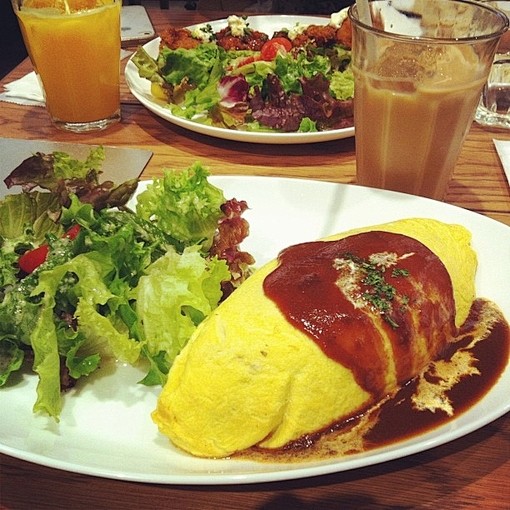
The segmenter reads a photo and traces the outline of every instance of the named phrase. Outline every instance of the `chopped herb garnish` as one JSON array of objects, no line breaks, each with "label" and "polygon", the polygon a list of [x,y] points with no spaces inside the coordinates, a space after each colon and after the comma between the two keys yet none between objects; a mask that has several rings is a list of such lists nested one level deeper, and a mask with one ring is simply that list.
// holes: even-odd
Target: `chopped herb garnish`
[{"label": "chopped herb garnish", "polygon": [[[409,297],[404,295],[398,297],[397,289],[386,280],[386,272],[387,268],[398,260],[396,254],[373,254],[370,259],[364,259],[351,253],[344,253],[340,259],[335,260],[335,267],[338,269],[342,267],[341,261],[349,261],[354,265],[357,272],[359,273],[358,278],[359,283],[365,287],[361,295],[361,299],[367,303],[382,315],[385,321],[389,323],[391,327],[395,329],[399,327],[398,323],[390,316],[394,308],[394,304],[399,306],[398,310],[402,313],[406,311],[409,303]],[[391,278],[406,278],[410,275],[409,270],[397,267],[391,267]],[[375,261],[391,261],[391,264],[379,263]]]},{"label": "chopped herb garnish", "polygon": [[211,24],[206,24],[201,30],[203,33],[209,36],[209,40],[216,40],[217,36],[212,27]]}]

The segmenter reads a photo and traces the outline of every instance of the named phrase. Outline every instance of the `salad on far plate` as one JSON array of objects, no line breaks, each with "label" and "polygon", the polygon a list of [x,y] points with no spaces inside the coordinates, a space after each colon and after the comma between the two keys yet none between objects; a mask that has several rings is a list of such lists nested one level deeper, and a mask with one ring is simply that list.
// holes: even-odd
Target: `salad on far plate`
[{"label": "salad on far plate", "polygon": [[131,59],[140,77],[150,81],[152,96],[165,104],[174,116],[210,126],[248,132],[309,133],[341,129],[353,126],[353,106],[354,83],[351,67],[351,29],[346,9],[334,14],[322,24],[309,24],[297,23],[269,34],[251,27],[249,18],[229,16],[225,27],[215,30],[210,23],[179,29],[169,28],[161,33],[158,55],[154,58],[141,46]]}]

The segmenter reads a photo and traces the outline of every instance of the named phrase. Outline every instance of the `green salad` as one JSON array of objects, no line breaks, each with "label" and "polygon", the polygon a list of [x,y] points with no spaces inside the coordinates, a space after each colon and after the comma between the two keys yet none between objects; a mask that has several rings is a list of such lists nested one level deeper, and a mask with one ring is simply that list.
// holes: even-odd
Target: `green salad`
[{"label": "green salad", "polygon": [[233,24],[218,32],[213,32],[210,25],[203,25],[202,30],[170,29],[162,33],[158,56],[153,59],[142,46],[132,58],[140,77],[151,80],[151,90],[154,97],[165,102],[173,115],[217,127],[250,131],[298,132],[321,131],[353,126],[352,100],[354,92],[354,81],[350,66],[351,56],[350,46],[337,37],[338,29],[329,25],[305,28],[298,38],[291,39],[290,30],[285,29],[271,36],[252,30],[246,22],[239,31]]},{"label": "green salad", "polygon": [[[137,180],[116,185],[98,180],[104,150],[94,149],[85,162],[75,160],[63,153],[37,154],[27,160],[5,180],[8,187],[22,185],[23,192],[6,196],[0,204],[0,387],[20,381],[16,373],[31,367],[39,379],[34,409],[58,419],[63,403],[63,392],[99,368],[108,359],[145,366],[146,374],[141,383],[148,385],[163,384],[172,362],[199,323],[249,274],[253,258],[237,248],[243,237],[238,228],[246,203],[224,198],[223,192],[208,181],[208,171],[198,162],[182,172],[168,171],[139,194],[135,212],[125,206],[137,187]],[[218,225],[231,236],[221,236]]]}]

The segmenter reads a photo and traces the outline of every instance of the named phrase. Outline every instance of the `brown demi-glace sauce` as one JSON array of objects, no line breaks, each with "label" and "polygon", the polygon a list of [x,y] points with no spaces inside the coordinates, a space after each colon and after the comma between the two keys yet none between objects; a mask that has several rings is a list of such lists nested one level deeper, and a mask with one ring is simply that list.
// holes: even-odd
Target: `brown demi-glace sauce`
[{"label": "brown demi-glace sauce", "polygon": [[[405,381],[417,374],[429,361],[437,356],[455,333],[455,307],[450,277],[441,260],[424,245],[412,238],[395,233],[372,231],[333,241],[320,241],[295,245],[283,251],[279,256],[279,266],[264,279],[264,293],[276,304],[287,320],[313,340],[327,356],[353,371],[357,383],[377,401],[387,393],[388,356],[385,348],[386,338],[390,340],[398,383]],[[425,352],[419,352],[420,342],[424,344]]]},{"label": "brown demi-glace sauce", "polygon": [[[472,307],[468,318],[455,336],[450,338],[432,363],[417,376],[405,382],[397,392],[382,399],[379,403],[340,423],[334,423],[325,430],[303,437],[281,449],[271,451],[253,448],[239,456],[260,460],[289,462],[323,458],[361,452],[400,441],[433,429],[447,422],[473,406],[493,387],[507,366],[510,349],[510,327],[495,304],[483,299],[477,299]],[[318,246],[314,243],[305,243],[289,256],[287,250],[283,252],[280,267],[284,267],[285,278],[289,278],[287,285],[275,292],[276,286],[268,292],[270,285],[265,286],[265,291],[277,304],[290,321],[317,341],[317,325],[310,324],[309,303],[296,297],[295,285],[303,284],[291,279],[291,274],[285,271],[298,260],[291,257],[302,257],[308,249],[316,252]],[[377,352],[370,348],[366,356],[352,365],[359,381],[367,388],[367,375],[374,368],[374,361],[369,358]],[[311,272],[317,277],[312,278],[315,292],[324,307],[326,299],[334,297],[338,301],[338,294],[330,294],[318,283],[321,279],[315,266]],[[351,362],[352,358],[337,348],[327,350],[322,344],[323,352],[344,364]],[[440,261],[427,256],[429,266],[425,268],[421,278],[434,267],[439,270]],[[416,260],[407,264],[409,271],[421,272],[423,261]],[[342,242],[326,242],[334,250],[333,244],[342,249]],[[443,274],[434,285],[445,286]],[[437,391],[436,400],[429,395],[430,389]],[[419,402],[425,402],[425,407],[418,410]],[[442,288],[445,296],[451,289]],[[303,275],[303,263],[298,271]],[[331,281],[331,274],[323,280]],[[384,234],[379,240],[388,240]]]},{"label": "brown demi-glace sauce", "polygon": [[[507,366],[510,349],[510,327],[494,303],[478,298],[472,306],[469,316],[455,341],[451,343],[440,359],[449,361],[453,355],[464,349],[471,354],[478,373],[461,377],[445,394],[451,402],[454,412],[452,418],[443,411],[418,411],[412,407],[411,396],[417,392],[417,378],[413,379],[406,385],[391,399],[382,406],[378,418],[378,422],[365,438],[368,446],[378,446],[407,438],[434,428],[465,412],[480,400],[496,383]],[[430,382],[434,383],[434,374],[429,372],[424,373]]]}]

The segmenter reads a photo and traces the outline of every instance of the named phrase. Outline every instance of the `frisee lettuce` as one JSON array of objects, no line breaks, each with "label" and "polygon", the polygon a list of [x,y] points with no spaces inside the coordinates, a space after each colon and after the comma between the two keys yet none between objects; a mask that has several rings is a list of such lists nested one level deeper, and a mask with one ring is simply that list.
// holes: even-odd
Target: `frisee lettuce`
[{"label": "frisee lettuce", "polygon": [[140,194],[137,201],[136,212],[142,219],[149,220],[156,218],[161,229],[169,233],[185,245],[200,244],[205,252],[210,248],[218,221],[222,217],[221,205],[226,201],[222,191],[207,181],[208,171],[198,162],[187,169],[178,174],[166,172],[163,177],[148,185],[147,190]]},{"label": "frisee lettuce", "polygon": [[[32,192],[13,196],[0,203],[0,276],[0,386],[5,385],[22,366],[26,355],[33,356],[33,369],[39,377],[34,411],[44,413],[58,420],[63,404],[61,371],[63,367],[73,381],[90,375],[108,358],[134,364],[144,360],[147,372],[141,384],[163,384],[173,361],[199,323],[217,306],[222,297],[222,283],[232,278],[225,261],[209,255],[225,199],[223,192],[208,181],[208,171],[198,163],[181,172],[166,171],[139,195],[137,213],[128,209],[95,208],[93,204],[81,202],[77,196],[71,194],[69,205],[61,208],[56,222],[42,221],[41,204],[52,204],[47,196]],[[46,260],[29,275],[20,274],[16,264],[20,253],[46,243],[49,250]],[[72,158],[62,157],[66,178],[74,179],[84,166],[68,163]],[[77,223],[81,227],[75,240],[62,237],[61,233]],[[32,227],[39,221],[40,229]]]}]

